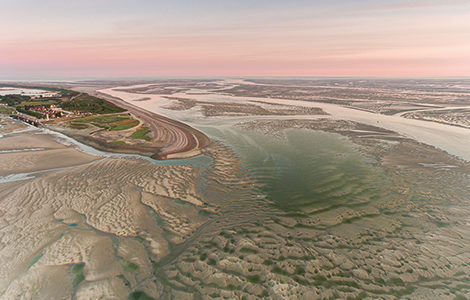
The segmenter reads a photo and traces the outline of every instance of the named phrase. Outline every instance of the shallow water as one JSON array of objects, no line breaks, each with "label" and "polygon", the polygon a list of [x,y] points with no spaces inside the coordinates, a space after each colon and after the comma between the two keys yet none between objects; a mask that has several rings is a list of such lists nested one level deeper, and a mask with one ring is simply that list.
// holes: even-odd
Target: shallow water
[{"label": "shallow water", "polygon": [[384,183],[384,178],[379,172],[368,165],[349,140],[339,135],[308,130],[292,129],[285,132],[286,137],[281,139],[249,131],[237,130],[225,131],[221,138],[234,149],[241,158],[242,166],[261,187],[261,191],[280,208],[291,211],[296,210],[307,212],[334,207],[340,205],[351,206],[367,202],[379,196],[381,187]]},{"label": "shallow water", "polygon": [[[130,181],[137,186],[129,187],[129,198],[146,191],[147,184],[134,179],[162,180],[161,187],[173,189],[179,193],[158,202],[167,205],[162,211],[146,207],[154,216],[147,222],[164,230],[163,237],[168,238],[170,251],[158,259],[151,253],[152,245],[138,234],[139,248],[146,249],[139,255],[152,260],[152,274],[144,276],[159,286],[145,291],[155,292],[154,297],[165,299],[221,297],[230,298],[260,298],[311,299],[318,295],[333,298],[399,298],[407,295],[411,298],[442,298],[468,294],[468,240],[470,232],[468,220],[468,174],[458,161],[415,144],[399,141],[392,143],[363,138],[352,139],[336,134],[296,128],[265,134],[261,125],[259,131],[243,129],[223,117],[185,120],[208,135],[213,141],[204,154],[190,159],[162,161],[143,158],[156,165],[192,165],[198,175],[191,179],[193,167],[176,173],[174,168],[147,169],[148,163],[142,162],[131,168],[121,168],[140,156],[99,152],[61,136],[63,144],[76,146],[87,152],[104,156],[103,161],[114,160],[104,169],[89,168],[87,177],[99,179],[82,184],[92,191],[102,179],[112,184],[119,178],[122,187]],[[183,240],[170,240],[171,230],[191,223],[191,218],[208,217]],[[180,200],[193,189],[183,183],[192,180],[208,211]],[[129,238],[106,233],[117,245]],[[145,290],[145,284],[133,284],[128,292]],[[80,173],[69,183],[82,182],[84,173]],[[74,222],[66,230],[83,230],[81,224],[74,229]],[[182,113],[175,111],[174,117],[181,120]],[[385,159],[374,151],[380,148]],[[428,153],[436,163],[428,163]],[[123,272],[131,280],[134,275]],[[151,265],[147,260],[140,267]],[[131,219],[125,214],[123,222]],[[355,130],[364,135],[370,132]],[[119,207],[120,201],[110,207]],[[135,211],[125,207],[124,212]]]},{"label": "shallow water", "polygon": [[[423,143],[434,146],[447,152],[469,161],[470,157],[468,149],[470,148],[470,129],[432,122],[414,119],[409,119],[394,115],[386,115],[360,110],[350,108],[335,104],[312,101],[306,101],[274,98],[250,97],[241,97],[218,94],[211,94],[197,95],[182,93],[175,93],[173,96],[213,102],[227,102],[242,103],[253,101],[269,104],[315,107],[321,108],[333,118],[341,120],[348,120],[379,127],[396,132],[402,135]],[[122,98],[122,99],[140,107],[186,122],[191,125],[196,125],[199,121],[193,117],[196,116],[201,117],[193,111],[170,111],[162,108],[169,102],[157,95],[147,95],[151,100],[143,102],[133,102],[132,100],[141,97],[142,95],[107,89],[101,91],[110,95]]]},{"label": "shallow water", "polygon": [[59,132],[54,131],[47,129],[40,129],[40,133],[44,132],[52,135],[56,137],[58,142],[67,146],[73,146],[82,151],[86,153],[104,157],[113,157],[130,158],[143,159],[148,161],[156,165],[192,165],[196,167],[207,167],[210,163],[210,158],[204,155],[199,155],[194,157],[182,159],[156,160],[149,157],[136,154],[118,153],[109,152],[100,150],[87,145],[80,142]]},{"label": "shallow water", "polygon": [[349,140],[335,134],[296,129],[287,130],[285,138],[277,138],[252,131],[248,131],[235,128],[206,130],[214,138],[221,140],[232,148],[240,158],[242,168],[257,185],[268,200],[283,210],[290,211],[294,210],[308,212],[340,205],[351,205],[367,201],[378,192],[379,180],[380,175],[364,162],[364,158],[359,155]]}]

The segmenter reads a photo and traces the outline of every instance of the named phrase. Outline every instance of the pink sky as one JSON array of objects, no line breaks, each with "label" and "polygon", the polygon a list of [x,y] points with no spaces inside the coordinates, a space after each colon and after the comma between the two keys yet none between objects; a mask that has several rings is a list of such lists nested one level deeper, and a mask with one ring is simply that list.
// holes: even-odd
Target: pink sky
[{"label": "pink sky", "polygon": [[76,16],[64,17],[61,11],[27,11],[19,22],[15,13],[23,12],[12,4],[13,13],[0,12],[0,18],[11,27],[0,29],[0,78],[77,77],[184,76],[291,76],[470,76],[470,6],[463,1],[442,2],[438,1],[402,1],[401,5],[387,3],[377,6],[364,1],[362,8],[339,3],[335,6],[307,7],[292,9],[250,9],[233,12],[223,10],[214,15],[207,12],[191,15],[192,11],[180,14],[171,10],[158,16],[140,11],[129,13],[123,11],[86,13],[77,8]]}]

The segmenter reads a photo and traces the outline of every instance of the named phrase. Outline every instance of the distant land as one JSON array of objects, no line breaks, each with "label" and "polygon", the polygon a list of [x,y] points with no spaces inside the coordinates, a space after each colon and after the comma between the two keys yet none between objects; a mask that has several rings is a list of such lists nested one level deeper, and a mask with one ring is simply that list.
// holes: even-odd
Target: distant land
[{"label": "distant land", "polygon": [[39,83],[7,82],[0,90],[0,286],[0,299],[208,299],[465,299],[470,293],[469,278],[470,240],[469,206],[470,150],[470,79],[390,78],[169,78],[157,80],[46,82]]},{"label": "distant land", "polygon": [[[107,96],[96,97],[85,93],[47,85],[22,85],[4,84],[0,89],[0,103],[4,105],[1,109],[8,114],[36,125],[50,128],[59,131],[100,149],[115,152],[133,153],[146,155],[160,159],[179,157],[188,157],[199,154],[200,150],[209,142],[208,138],[196,130],[179,122],[148,112],[143,111],[138,108],[116,99],[103,99]],[[178,142],[178,146],[173,145]]]}]

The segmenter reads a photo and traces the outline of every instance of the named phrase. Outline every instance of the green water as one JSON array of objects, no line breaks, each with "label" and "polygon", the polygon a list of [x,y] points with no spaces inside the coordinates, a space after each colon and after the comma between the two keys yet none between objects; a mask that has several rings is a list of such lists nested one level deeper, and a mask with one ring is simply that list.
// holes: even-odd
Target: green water
[{"label": "green water", "polygon": [[356,206],[365,204],[379,197],[383,186],[383,176],[367,163],[350,141],[339,135],[308,130],[291,129],[286,131],[286,137],[281,140],[265,135],[249,131],[231,135],[229,141],[241,157],[242,165],[261,186],[263,193],[277,206],[286,211],[302,211],[306,213],[312,213],[316,211],[334,208],[340,206]]}]

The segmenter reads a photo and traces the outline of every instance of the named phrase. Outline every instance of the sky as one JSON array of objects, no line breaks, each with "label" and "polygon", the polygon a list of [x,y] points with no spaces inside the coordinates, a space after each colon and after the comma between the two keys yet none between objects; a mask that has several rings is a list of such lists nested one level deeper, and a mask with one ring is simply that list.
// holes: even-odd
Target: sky
[{"label": "sky", "polygon": [[146,0],[0,0],[0,79],[132,78],[136,77],[193,76],[409,76],[470,76],[470,0],[309,0],[174,0],[170,1]]}]

